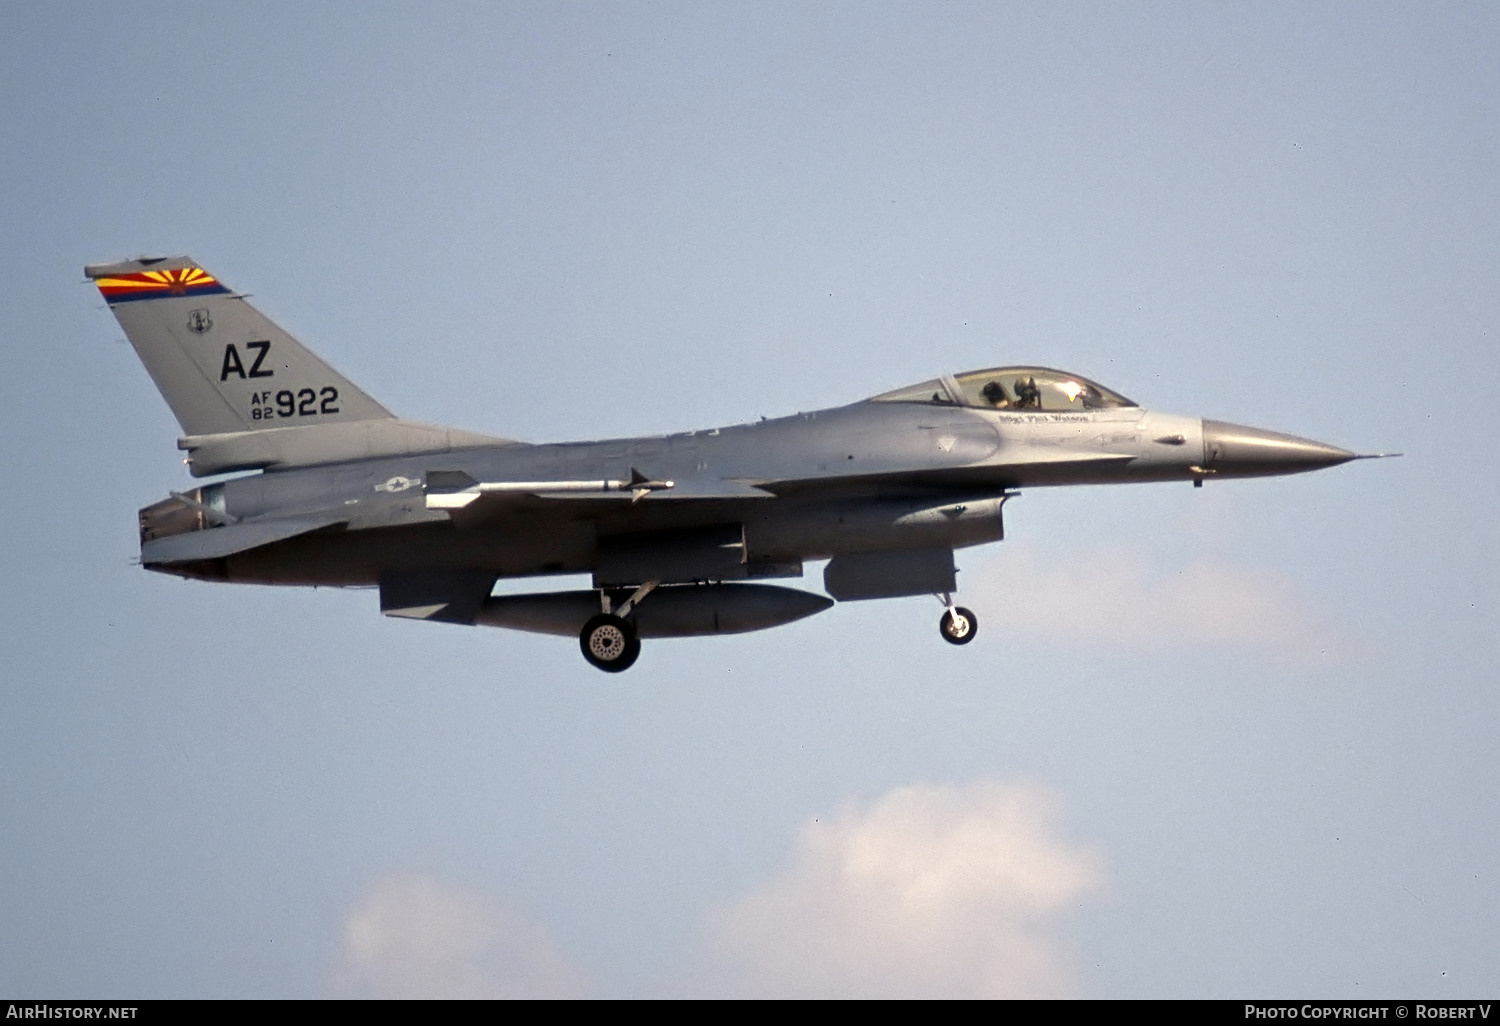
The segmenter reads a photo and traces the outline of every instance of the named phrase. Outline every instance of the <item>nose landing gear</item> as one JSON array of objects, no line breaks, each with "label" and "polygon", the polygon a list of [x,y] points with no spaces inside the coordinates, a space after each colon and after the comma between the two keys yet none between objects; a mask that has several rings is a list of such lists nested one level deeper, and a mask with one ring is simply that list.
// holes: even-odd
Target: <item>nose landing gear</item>
[{"label": "nose landing gear", "polygon": [[955,645],[963,645],[969,643],[977,635],[978,619],[972,611],[964,607],[954,605],[949,595],[940,596],[946,608],[939,622],[940,633],[944,640]]}]

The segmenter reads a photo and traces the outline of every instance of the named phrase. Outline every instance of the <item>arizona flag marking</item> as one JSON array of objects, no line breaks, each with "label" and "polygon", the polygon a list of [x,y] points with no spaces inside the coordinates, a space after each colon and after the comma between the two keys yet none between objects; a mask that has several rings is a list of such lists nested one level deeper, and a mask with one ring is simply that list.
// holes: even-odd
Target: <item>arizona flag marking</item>
[{"label": "arizona flag marking", "polygon": [[109,304],[146,299],[225,293],[229,291],[207,272],[196,266],[174,269],[154,270],[98,279],[97,286]]}]

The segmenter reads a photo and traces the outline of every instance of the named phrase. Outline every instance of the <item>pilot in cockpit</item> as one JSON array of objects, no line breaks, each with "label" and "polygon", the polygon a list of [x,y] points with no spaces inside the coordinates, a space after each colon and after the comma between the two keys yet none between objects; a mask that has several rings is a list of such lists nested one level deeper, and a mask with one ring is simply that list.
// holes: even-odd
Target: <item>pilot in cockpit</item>
[{"label": "pilot in cockpit", "polygon": [[1034,377],[1029,377],[1024,379],[1019,378],[1013,383],[1017,399],[1014,407],[1021,409],[1040,409],[1041,403],[1041,394]]},{"label": "pilot in cockpit", "polygon": [[991,380],[983,386],[981,393],[984,398],[993,408],[1000,409],[1012,407],[1012,402],[1004,387],[999,381]]}]

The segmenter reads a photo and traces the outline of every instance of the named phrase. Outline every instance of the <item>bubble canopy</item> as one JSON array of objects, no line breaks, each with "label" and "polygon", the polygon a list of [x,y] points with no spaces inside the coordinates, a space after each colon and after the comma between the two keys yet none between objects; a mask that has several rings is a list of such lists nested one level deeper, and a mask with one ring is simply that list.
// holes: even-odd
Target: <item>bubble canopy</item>
[{"label": "bubble canopy", "polygon": [[955,376],[949,375],[875,396],[872,402],[909,402],[957,405],[1012,412],[1079,412],[1102,409],[1137,407],[1135,402],[1078,375],[1043,367],[1009,366],[968,372]]}]

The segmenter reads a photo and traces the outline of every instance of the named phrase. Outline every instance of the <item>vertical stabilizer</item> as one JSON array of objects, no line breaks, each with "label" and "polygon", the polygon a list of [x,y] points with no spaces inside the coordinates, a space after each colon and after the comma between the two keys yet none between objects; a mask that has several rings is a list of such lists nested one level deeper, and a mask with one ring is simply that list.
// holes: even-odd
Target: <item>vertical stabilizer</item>
[{"label": "vertical stabilizer", "polygon": [[392,419],[393,414],[187,257],[141,259],[84,268],[87,276],[93,279],[188,437]]}]

